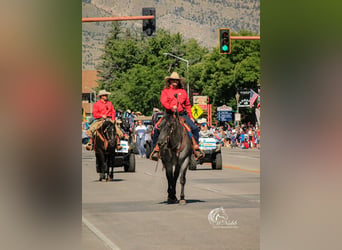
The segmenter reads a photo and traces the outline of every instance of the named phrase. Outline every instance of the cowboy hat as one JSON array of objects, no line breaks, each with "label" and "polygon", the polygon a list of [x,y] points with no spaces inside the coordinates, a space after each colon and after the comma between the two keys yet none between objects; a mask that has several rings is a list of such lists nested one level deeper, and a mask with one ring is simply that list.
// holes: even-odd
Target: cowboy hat
[{"label": "cowboy hat", "polygon": [[103,95],[109,95],[112,93],[105,91],[107,90],[100,90],[97,96],[99,97]]},{"label": "cowboy hat", "polygon": [[171,72],[173,73],[169,76],[165,77],[165,81],[169,81],[171,79],[175,79],[181,81],[185,80],[183,79],[185,78],[180,78],[177,72]]},{"label": "cowboy hat", "polygon": [[127,113],[131,113],[131,110],[129,109],[126,110]]},{"label": "cowboy hat", "polygon": [[139,110],[138,112],[137,110],[136,115],[142,115],[142,114]]},{"label": "cowboy hat", "polygon": [[199,124],[206,123],[207,123],[207,119],[205,118],[200,118],[202,119],[198,119],[197,121]]}]

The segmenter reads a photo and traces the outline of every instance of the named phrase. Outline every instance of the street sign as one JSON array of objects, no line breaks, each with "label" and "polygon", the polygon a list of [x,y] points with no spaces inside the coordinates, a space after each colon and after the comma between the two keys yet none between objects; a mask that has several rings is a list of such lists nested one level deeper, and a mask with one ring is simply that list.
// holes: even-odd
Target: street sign
[{"label": "street sign", "polygon": [[218,120],[221,121],[232,121],[232,111],[218,111]]},{"label": "street sign", "polygon": [[232,111],[232,108],[228,106],[224,105],[216,108],[218,109],[216,110],[221,111]]},{"label": "street sign", "polygon": [[203,114],[203,110],[196,104],[194,104],[191,109],[192,113],[194,119],[197,119]]},{"label": "street sign", "polygon": [[250,105],[250,90],[240,90],[238,91],[240,95],[239,104],[239,108],[248,107],[249,109]]},{"label": "street sign", "polygon": [[207,110],[207,106],[208,102],[207,103],[208,99],[208,96],[193,96],[193,103],[198,105],[202,110]]},{"label": "street sign", "polygon": [[241,117],[240,113],[235,113],[235,121],[241,121]]},{"label": "street sign", "polygon": [[217,113],[219,122],[220,121],[232,121],[232,108],[225,105],[218,107],[217,110],[218,112]]}]

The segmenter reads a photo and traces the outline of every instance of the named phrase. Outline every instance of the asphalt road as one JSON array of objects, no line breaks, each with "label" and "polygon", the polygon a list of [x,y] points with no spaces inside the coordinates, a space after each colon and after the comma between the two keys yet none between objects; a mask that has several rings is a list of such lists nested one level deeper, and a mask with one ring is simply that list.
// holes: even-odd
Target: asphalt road
[{"label": "asphalt road", "polygon": [[[136,157],[136,173],[125,173],[122,168],[115,168],[114,181],[110,182],[99,182],[95,169],[95,162],[94,153],[83,150],[83,228],[83,249],[234,249],[259,249],[259,219],[260,197],[260,151],[252,149],[246,150],[224,148],[222,153],[223,159],[223,170],[212,170],[210,164],[199,165],[196,171],[188,171],[185,192],[186,205],[167,204],[167,183],[161,162],[155,172],[156,162]],[[222,226],[215,221],[213,226],[209,223],[208,216],[211,210],[222,207],[228,218],[224,217],[228,225]],[[178,199],[180,186],[178,181],[177,192]]]}]

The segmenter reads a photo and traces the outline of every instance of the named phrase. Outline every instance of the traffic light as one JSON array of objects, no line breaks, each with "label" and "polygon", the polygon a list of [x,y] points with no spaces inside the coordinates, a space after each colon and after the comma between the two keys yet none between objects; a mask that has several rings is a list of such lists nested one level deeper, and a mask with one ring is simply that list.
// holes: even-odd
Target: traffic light
[{"label": "traffic light", "polygon": [[230,54],[231,52],[231,48],[230,33],[230,29],[226,28],[221,28],[223,29],[219,29],[219,53],[222,54]]},{"label": "traffic light", "polygon": [[148,16],[153,15],[155,18],[153,19],[143,20],[143,34],[147,35],[145,36],[150,36],[155,35],[156,30],[156,17],[155,12],[156,14],[155,8],[151,7],[147,8],[143,8],[142,11],[142,15],[144,16]]}]

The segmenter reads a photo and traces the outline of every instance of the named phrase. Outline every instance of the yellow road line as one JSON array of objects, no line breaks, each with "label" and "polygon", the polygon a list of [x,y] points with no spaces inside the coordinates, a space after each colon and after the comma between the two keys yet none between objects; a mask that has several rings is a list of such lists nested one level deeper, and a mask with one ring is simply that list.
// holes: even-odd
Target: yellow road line
[{"label": "yellow road line", "polygon": [[[247,172],[260,173],[260,170],[252,169],[247,169],[234,166],[228,166],[224,165],[223,168],[226,168],[238,170]],[[203,165],[212,165],[209,163],[203,163]]]},{"label": "yellow road line", "polygon": [[260,170],[247,169],[233,166],[223,166],[223,168],[227,168],[232,169],[243,171],[256,173],[260,173]]}]

